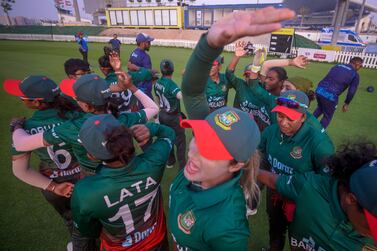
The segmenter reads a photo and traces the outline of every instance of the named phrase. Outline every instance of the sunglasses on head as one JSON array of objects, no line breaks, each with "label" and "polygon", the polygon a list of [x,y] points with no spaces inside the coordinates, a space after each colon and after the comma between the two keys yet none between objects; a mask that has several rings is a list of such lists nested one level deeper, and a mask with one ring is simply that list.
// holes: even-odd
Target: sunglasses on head
[{"label": "sunglasses on head", "polygon": [[297,109],[301,107],[306,109],[309,107],[305,104],[303,104],[297,101],[291,99],[280,97],[276,99],[276,101],[277,105],[282,106],[289,107],[287,108]]}]

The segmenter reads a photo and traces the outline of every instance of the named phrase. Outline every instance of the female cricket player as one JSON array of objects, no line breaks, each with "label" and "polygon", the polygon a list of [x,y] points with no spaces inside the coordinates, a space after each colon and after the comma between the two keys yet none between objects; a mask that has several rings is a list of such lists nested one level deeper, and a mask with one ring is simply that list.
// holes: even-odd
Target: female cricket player
[{"label": "female cricket player", "polygon": [[135,156],[135,148],[133,144],[133,135],[137,135],[140,130],[140,125],[136,125],[130,130],[123,125],[111,114],[93,115],[85,121],[80,130],[79,135],[80,140],[90,156],[102,162],[98,168],[96,175],[87,177],[76,184],[72,198],[72,212],[75,225],[83,236],[96,238],[101,237],[101,250],[112,251],[125,250],[129,251],[148,250],[168,250],[165,219],[160,185],[164,171],[174,140],[174,132],[171,128],[161,125],[152,123],[147,125],[151,136],[156,136],[156,140],[145,149],[143,153]]},{"label": "female cricket player", "polygon": [[[106,81],[95,74],[85,74],[77,80],[66,80],[61,83],[60,87],[63,93],[76,99],[78,104],[84,113],[82,116],[70,120],[45,132],[32,135],[30,135],[20,128],[13,133],[13,140],[16,150],[25,151],[29,151],[37,148],[60,144],[64,142],[71,145],[76,157],[80,163],[82,175],[94,174],[99,162],[88,159],[86,151],[77,140],[77,136],[83,122],[94,114],[102,114],[107,113],[110,107],[111,87]],[[158,113],[158,106],[148,97],[134,86],[127,74],[123,72],[119,74],[122,76],[118,84],[123,86],[122,88],[131,90],[134,94],[143,104],[146,108],[138,112],[132,113],[123,113],[118,116],[119,121],[128,127],[137,124],[144,123]],[[117,114],[117,105],[113,108]]]},{"label": "female cricket player", "polygon": [[279,21],[289,19],[294,16],[294,12],[284,9],[265,8],[257,11],[244,11],[236,12],[215,23],[210,29],[208,33],[202,36],[189,60],[183,79],[182,88],[183,98],[190,120],[182,121],[182,127],[192,127],[195,136],[190,143],[187,163],[183,171],[179,173],[171,185],[170,194],[170,201],[169,222],[175,245],[178,250],[247,250],[249,232],[246,211],[245,196],[251,201],[258,196],[259,190],[256,184],[254,175],[258,167],[258,155],[254,153],[260,137],[258,127],[250,115],[235,108],[225,107],[217,110],[209,114],[209,107],[205,95],[205,89],[207,78],[213,62],[220,55],[223,46],[234,41],[243,36],[261,34],[270,32],[280,27]]},{"label": "female cricket player", "polygon": [[[273,122],[277,121],[271,113],[272,108],[275,106],[275,97],[280,95],[287,78],[286,70],[280,66],[285,66],[287,61],[291,65],[296,67],[303,68],[307,63],[306,59],[300,56],[290,60],[272,60],[264,61],[265,58],[264,51],[260,50],[257,51],[252,64],[246,66],[243,73],[245,79],[238,78],[234,73],[235,70],[240,58],[246,54],[245,43],[241,41],[236,43],[236,47],[234,55],[226,70],[226,76],[231,85],[236,91],[234,106],[253,115],[261,131]],[[257,86],[250,85],[250,77],[254,74],[258,74],[260,70],[259,78],[263,81]],[[256,91],[262,92],[263,95],[260,98],[260,94]],[[264,84],[265,88],[262,87]]]},{"label": "female cricket player", "polygon": [[373,143],[361,142],[342,145],[337,152],[326,161],[332,176],[323,176],[312,172],[292,175],[278,174],[263,170],[259,171],[258,180],[296,203],[296,208],[293,221],[289,224],[289,241],[291,250],[348,250],[352,251],[377,250],[377,190],[375,184],[377,177],[377,149]]},{"label": "female cricket player", "polygon": [[[71,235],[74,232],[71,211],[70,198],[74,184],[80,177],[80,166],[70,146],[66,144],[61,144],[44,148],[40,148],[32,151],[40,160],[38,172],[29,166],[30,152],[19,152],[12,148],[12,167],[14,175],[19,179],[28,184],[35,187],[40,188],[42,193],[46,200],[50,203],[63,219]],[[5,80],[4,85],[5,91],[12,95],[20,97],[24,105],[29,109],[35,110],[32,116],[23,122],[25,130],[32,135],[49,130],[54,127],[64,123],[77,115],[78,108],[67,99],[60,94],[60,90],[54,81],[44,76],[29,76],[23,80]],[[89,239],[81,238],[81,242],[89,243]]]}]

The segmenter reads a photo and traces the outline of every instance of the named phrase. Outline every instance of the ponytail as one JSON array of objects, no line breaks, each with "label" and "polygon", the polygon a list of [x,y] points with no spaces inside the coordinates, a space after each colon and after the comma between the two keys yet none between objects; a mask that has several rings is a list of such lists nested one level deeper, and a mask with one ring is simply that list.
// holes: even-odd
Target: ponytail
[{"label": "ponytail", "polygon": [[260,155],[259,151],[256,151],[250,158],[248,162],[244,165],[243,170],[244,170],[240,180],[241,188],[242,186],[245,196],[246,202],[249,208],[254,208],[258,206],[260,201],[260,190],[258,185],[257,184],[257,177],[259,169],[260,161]]},{"label": "ponytail", "polygon": [[133,134],[131,130],[122,125],[107,133],[106,138],[106,149],[115,156],[112,160],[108,160],[105,162],[120,161],[124,164],[128,164],[133,157],[135,152],[135,148],[133,144]]}]

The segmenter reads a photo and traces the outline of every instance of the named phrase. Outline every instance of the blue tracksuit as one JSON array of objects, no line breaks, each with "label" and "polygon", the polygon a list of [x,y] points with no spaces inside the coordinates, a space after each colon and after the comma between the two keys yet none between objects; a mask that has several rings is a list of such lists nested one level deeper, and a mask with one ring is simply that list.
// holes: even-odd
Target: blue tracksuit
[{"label": "blue tracksuit", "polygon": [[319,84],[316,91],[318,106],[313,114],[318,118],[322,114],[324,115],[321,121],[322,126],[325,128],[327,127],[331,120],[337,104],[339,96],[349,87],[346,99],[344,103],[349,104],[357,90],[359,83],[359,75],[355,69],[349,64],[338,64],[331,68],[326,76]]}]

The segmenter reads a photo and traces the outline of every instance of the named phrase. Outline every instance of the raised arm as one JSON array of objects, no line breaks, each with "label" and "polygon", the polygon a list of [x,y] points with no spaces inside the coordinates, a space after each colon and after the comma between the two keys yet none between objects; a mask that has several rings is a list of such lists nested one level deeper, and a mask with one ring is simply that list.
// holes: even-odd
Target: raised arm
[{"label": "raised arm", "polygon": [[192,54],[186,66],[186,71],[183,78],[182,87],[183,99],[189,118],[194,119],[203,119],[209,114],[209,108],[205,96],[205,89],[206,83],[212,63],[221,52],[224,46],[235,41],[240,38],[246,36],[254,36],[271,32],[280,29],[281,25],[279,22],[293,18],[295,13],[288,9],[276,9],[272,7],[268,7],[263,9],[255,11],[241,11],[230,14],[217,22],[210,28],[208,33],[202,36]]},{"label": "raised arm", "polygon": [[299,68],[305,69],[306,65],[309,63],[306,57],[301,55],[293,59],[278,59],[268,60],[264,62],[260,73],[262,76],[266,76],[268,71],[273,67],[280,67],[293,66]]}]

